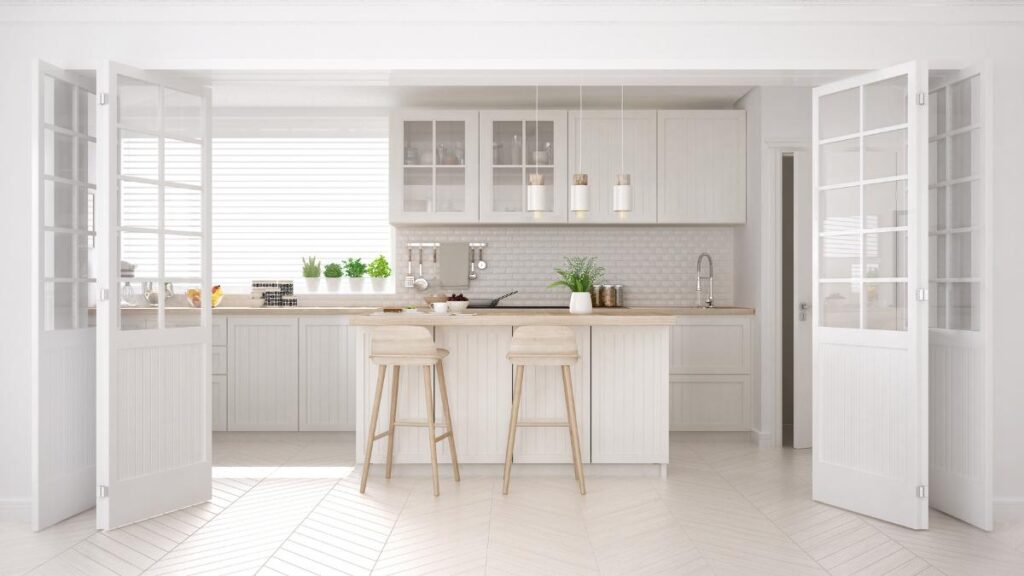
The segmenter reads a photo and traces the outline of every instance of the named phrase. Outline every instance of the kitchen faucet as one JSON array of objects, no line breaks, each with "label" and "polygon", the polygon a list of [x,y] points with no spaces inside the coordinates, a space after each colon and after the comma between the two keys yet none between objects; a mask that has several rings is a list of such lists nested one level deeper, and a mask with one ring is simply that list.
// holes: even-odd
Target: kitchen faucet
[{"label": "kitchen faucet", "polygon": [[[703,306],[707,308],[713,307],[713,277],[713,261],[710,253],[704,252],[699,255],[697,262],[697,284],[698,300],[700,300],[702,292],[702,279],[708,279],[709,291],[707,299],[703,301]],[[708,265],[708,276],[701,276],[702,262],[706,257]]]}]

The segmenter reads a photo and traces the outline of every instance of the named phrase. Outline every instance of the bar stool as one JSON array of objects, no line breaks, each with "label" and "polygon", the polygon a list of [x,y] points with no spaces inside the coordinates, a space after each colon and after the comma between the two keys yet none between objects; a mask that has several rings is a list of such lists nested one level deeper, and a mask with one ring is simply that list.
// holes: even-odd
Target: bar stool
[{"label": "bar stool", "polygon": [[[510,420],[504,471],[503,494],[508,495],[516,432],[518,426],[541,427],[568,427],[574,464],[574,473],[581,495],[586,493],[570,368],[578,359],[576,337],[572,329],[564,326],[522,326],[515,331],[507,357],[515,367],[515,373],[512,410]],[[519,411],[522,394],[525,366],[560,366],[565,397],[567,416],[567,421],[519,421]]]},{"label": "bar stool", "polygon": [[[429,433],[434,495],[439,496],[439,480],[436,443],[447,438],[451,454],[454,481],[460,481],[460,476],[442,360],[449,355],[448,350],[436,346],[428,329],[421,326],[388,326],[374,328],[371,337],[370,360],[378,366],[378,377],[367,437],[360,493],[365,493],[374,442],[384,437],[388,437],[385,477],[391,479],[395,428],[399,426],[428,428]],[[400,371],[403,366],[421,366],[426,394],[427,417],[425,421],[396,421]],[[376,433],[378,417],[386,373],[388,365],[392,368],[390,411],[387,432]],[[439,391],[445,422],[435,424],[433,392],[431,378],[432,368],[436,368]],[[436,426],[446,427],[447,431],[436,437]]]}]

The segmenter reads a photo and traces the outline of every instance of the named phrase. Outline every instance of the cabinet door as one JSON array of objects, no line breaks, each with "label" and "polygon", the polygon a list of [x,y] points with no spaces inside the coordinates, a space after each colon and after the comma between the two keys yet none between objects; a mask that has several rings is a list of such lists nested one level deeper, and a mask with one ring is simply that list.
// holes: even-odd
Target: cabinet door
[{"label": "cabinet door", "polygon": [[348,326],[345,317],[310,317],[299,319],[299,431],[350,431],[355,429],[355,413],[356,351],[355,328]]},{"label": "cabinet door", "polygon": [[462,223],[479,221],[479,180],[478,112],[473,111],[428,110],[402,110],[392,113],[390,121],[390,180],[391,184],[390,213],[392,223]]},{"label": "cabinet door", "polygon": [[232,431],[294,431],[298,429],[298,318],[291,317],[233,317],[228,319],[228,428]]},{"label": "cabinet door", "polygon": [[212,431],[217,432],[227,430],[227,377],[223,375],[214,375],[212,378]]},{"label": "cabinet door", "polygon": [[[482,111],[480,115],[482,152],[480,156],[480,221],[487,223],[522,222],[565,222],[567,209],[567,174],[566,111],[541,111],[535,120],[534,110],[502,110],[498,111]],[[531,213],[526,210],[526,194],[529,175],[535,172],[544,176],[548,202],[547,211]]]},{"label": "cabinet door", "polygon": [[740,110],[664,110],[658,112],[658,223],[734,224],[746,222],[745,112]]},{"label": "cabinet door", "polygon": [[[583,137],[582,171],[589,175],[590,211],[568,216],[569,223],[653,223],[657,221],[657,116],[655,111],[627,111],[621,123],[619,111],[604,110],[590,111],[585,110],[582,123]],[[612,210],[612,187],[617,183],[617,175],[623,170],[632,176],[633,208],[630,212],[617,213]],[[577,134],[580,127],[579,111],[569,111],[569,148],[568,177],[580,171],[580,159]]]},{"label": "cabinet door", "polygon": [[668,463],[669,453],[669,328],[665,326],[594,326],[592,330],[591,425],[591,454],[593,463]]}]

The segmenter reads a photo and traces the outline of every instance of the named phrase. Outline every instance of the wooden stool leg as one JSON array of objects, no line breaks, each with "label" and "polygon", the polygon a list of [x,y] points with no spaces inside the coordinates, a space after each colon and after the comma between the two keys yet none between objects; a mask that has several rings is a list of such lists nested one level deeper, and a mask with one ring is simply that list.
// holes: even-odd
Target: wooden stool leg
[{"label": "wooden stool leg", "polygon": [[515,367],[515,376],[513,394],[513,401],[510,419],[504,471],[503,488],[503,494],[507,495],[509,490],[511,466],[513,456],[522,389],[524,370],[524,366],[520,365]]},{"label": "wooden stool leg", "polygon": [[380,365],[378,371],[378,376],[374,402],[372,408],[364,456],[364,464],[362,474],[360,489],[360,493],[365,493],[372,454],[373,445],[375,440],[379,408],[381,400],[386,370],[386,366]]},{"label": "wooden stool leg", "polygon": [[581,495],[586,495],[585,481],[582,466],[582,461],[578,428],[571,377],[570,366],[562,366],[562,374],[570,435],[576,477]]},{"label": "wooden stool leg", "polygon": [[453,477],[456,482],[460,481],[460,475],[459,466],[455,442],[453,425],[450,411],[448,394],[442,360],[438,360],[436,364],[436,368],[438,379],[439,393],[441,397],[442,406],[445,418],[446,430],[448,434],[448,441],[453,469]]},{"label": "wooden stool leg", "polygon": [[400,368],[399,364],[392,366],[392,378],[390,404],[390,410],[388,432],[387,449],[386,472],[385,477],[389,480],[392,476],[392,470],[394,446],[395,426],[396,419],[399,388]]},{"label": "wooden stool leg", "polygon": [[439,495],[439,475],[437,458],[435,421],[431,371],[430,366],[423,366],[423,373],[426,396],[427,422],[433,478],[433,489],[435,497]]}]

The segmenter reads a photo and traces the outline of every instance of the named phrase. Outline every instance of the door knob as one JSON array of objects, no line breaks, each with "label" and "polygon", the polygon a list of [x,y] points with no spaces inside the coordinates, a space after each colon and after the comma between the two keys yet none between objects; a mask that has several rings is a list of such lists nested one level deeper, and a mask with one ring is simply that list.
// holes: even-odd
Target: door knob
[{"label": "door knob", "polygon": [[807,313],[810,307],[808,303],[799,303],[799,321],[805,321]]}]

